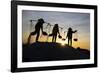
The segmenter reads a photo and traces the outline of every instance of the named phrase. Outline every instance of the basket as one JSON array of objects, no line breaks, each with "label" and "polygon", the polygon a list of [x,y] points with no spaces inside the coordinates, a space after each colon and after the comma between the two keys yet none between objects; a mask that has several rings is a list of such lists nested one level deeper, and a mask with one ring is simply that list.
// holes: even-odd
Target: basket
[{"label": "basket", "polygon": [[62,36],[58,35],[59,38],[62,39]]},{"label": "basket", "polygon": [[45,32],[43,32],[43,35],[49,35]]},{"label": "basket", "polygon": [[76,38],[72,39],[75,41],[78,41],[78,39]]},{"label": "basket", "polygon": [[67,39],[64,38],[61,40],[65,41]]},{"label": "basket", "polygon": [[53,36],[53,34],[49,34],[49,36]]}]

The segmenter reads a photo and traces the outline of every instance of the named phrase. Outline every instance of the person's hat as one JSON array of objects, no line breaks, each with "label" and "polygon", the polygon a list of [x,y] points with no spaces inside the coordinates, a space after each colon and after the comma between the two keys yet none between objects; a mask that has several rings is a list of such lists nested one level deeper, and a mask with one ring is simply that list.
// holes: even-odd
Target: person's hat
[{"label": "person's hat", "polygon": [[46,22],[42,19],[44,18],[39,18],[41,19],[38,19],[38,21],[43,23]]},{"label": "person's hat", "polygon": [[71,26],[70,28],[69,26],[68,30],[72,30]]}]

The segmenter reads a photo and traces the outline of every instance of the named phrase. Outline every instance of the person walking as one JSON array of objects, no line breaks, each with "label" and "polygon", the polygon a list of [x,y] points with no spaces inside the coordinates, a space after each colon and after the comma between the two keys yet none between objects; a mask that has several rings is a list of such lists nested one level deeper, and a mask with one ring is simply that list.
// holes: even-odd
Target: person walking
[{"label": "person walking", "polygon": [[52,31],[52,37],[53,35],[52,40],[52,42],[56,42],[57,34],[61,35],[60,34],[59,32],[59,28],[58,24],[55,24]]},{"label": "person walking", "polygon": [[41,30],[43,34],[43,24],[45,23],[43,19],[41,18],[39,19],[38,20],[38,21],[35,26],[35,31],[30,33],[28,39],[28,45],[30,42],[31,36],[37,34],[36,39],[36,41],[37,43],[40,35],[40,30]]}]

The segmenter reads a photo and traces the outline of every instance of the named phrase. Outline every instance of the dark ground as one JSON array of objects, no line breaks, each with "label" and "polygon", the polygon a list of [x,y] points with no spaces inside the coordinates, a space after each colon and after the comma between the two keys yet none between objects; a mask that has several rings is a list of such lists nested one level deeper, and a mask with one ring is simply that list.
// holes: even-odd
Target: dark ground
[{"label": "dark ground", "polygon": [[23,62],[27,62],[40,61],[49,61],[64,60],[74,60],[85,59],[89,59],[90,57],[90,52],[88,50],[80,49],[76,49],[67,45],[63,46],[61,44],[57,43],[53,43],[43,42],[45,43],[41,42],[37,42],[39,43],[35,43],[28,45],[23,45],[23,59],[22,57]]}]

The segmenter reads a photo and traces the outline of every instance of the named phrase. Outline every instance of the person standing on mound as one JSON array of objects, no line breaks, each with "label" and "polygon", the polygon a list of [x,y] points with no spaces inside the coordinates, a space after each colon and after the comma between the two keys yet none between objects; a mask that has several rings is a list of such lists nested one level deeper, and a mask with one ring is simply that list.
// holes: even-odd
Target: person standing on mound
[{"label": "person standing on mound", "polygon": [[52,35],[53,37],[52,38],[52,42],[56,42],[57,34],[59,34],[60,36],[58,24],[55,24],[52,31]]},{"label": "person standing on mound", "polygon": [[77,32],[77,30],[73,31],[71,27],[69,28],[68,29],[68,30],[66,38],[68,37],[68,45],[71,46],[72,46],[72,37],[73,33]]}]

